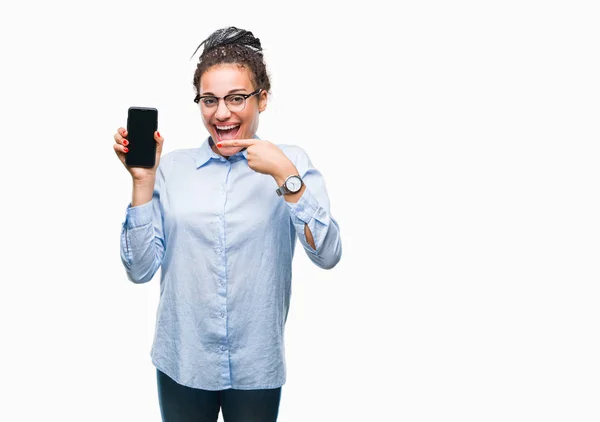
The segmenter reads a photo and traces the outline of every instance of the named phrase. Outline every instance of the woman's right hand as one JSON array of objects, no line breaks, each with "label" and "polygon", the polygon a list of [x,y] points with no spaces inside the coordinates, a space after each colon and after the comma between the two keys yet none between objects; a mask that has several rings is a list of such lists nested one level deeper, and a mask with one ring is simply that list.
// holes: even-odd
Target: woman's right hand
[{"label": "woman's right hand", "polygon": [[138,181],[141,182],[155,178],[156,172],[160,160],[164,139],[157,130],[154,134],[154,138],[157,144],[156,153],[155,165],[153,168],[131,167],[126,164],[125,159],[128,149],[127,130],[121,126],[114,135],[115,144],[113,146],[115,152],[132,177],[134,182]]}]

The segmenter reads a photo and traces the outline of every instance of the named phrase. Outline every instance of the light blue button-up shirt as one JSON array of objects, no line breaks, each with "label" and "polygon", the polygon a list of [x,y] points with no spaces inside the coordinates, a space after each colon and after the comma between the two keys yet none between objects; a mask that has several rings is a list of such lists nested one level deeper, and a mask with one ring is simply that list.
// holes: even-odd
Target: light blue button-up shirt
[{"label": "light blue button-up shirt", "polygon": [[[298,203],[290,203],[277,195],[273,177],[250,170],[246,159],[247,151],[238,152],[228,160],[212,152],[207,139],[200,148],[177,150],[164,155],[159,163],[152,202],[128,208],[121,235],[121,257],[129,279],[136,283],[149,282],[161,267],[160,296],[151,359],[156,367],[182,385],[209,390],[278,388],[286,382],[284,331],[291,295],[292,261],[297,237],[311,261],[325,270],[334,267],[340,259],[342,250],[339,228],[329,211],[329,201],[322,175],[312,165],[306,153],[298,146],[278,145],[297,168],[307,187]],[[304,233],[306,223],[314,238],[316,251],[309,245]]]}]

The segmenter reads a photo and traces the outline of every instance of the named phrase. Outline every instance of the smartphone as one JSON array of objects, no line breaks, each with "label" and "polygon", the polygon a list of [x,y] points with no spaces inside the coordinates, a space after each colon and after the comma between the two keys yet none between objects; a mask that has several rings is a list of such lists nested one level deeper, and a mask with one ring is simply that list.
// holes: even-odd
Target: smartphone
[{"label": "smartphone", "polygon": [[131,106],[128,110],[127,127],[128,151],[125,156],[126,165],[133,167],[139,167],[152,168],[155,166],[156,152],[156,142],[154,138],[154,133],[157,129],[158,125],[158,112],[156,108]]}]

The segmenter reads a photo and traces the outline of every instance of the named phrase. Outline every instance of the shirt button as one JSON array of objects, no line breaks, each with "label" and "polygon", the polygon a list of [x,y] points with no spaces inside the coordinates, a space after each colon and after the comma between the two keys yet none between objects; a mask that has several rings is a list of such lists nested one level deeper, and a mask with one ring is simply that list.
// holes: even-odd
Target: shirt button
[{"label": "shirt button", "polygon": [[221,347],[220,345],[220,350],[223,351],[227,350],[226,349],[226,348],[223,344]]},{"label": "shirt button", "polygon": [[220,313],[221,318],[224,318],[225,317],[225,313],[223,312]]}]

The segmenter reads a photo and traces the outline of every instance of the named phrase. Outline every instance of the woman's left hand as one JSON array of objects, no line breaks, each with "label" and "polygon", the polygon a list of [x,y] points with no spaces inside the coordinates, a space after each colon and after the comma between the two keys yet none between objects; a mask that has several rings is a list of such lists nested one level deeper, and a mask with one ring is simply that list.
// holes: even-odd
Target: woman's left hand
[{"label": "woman's left hand", "polygon": [[297,174],[297,170],[294,165],[279,147],[268,141],[257,139],[238,139],[234,140],[220,141],[217,145],[218,148],[225,147],[236,147],[247,148],[247,159],[249,167],[257,172],[270,175],[275,178],[278,183],[283,183],[286,177],[292,174]]}]

